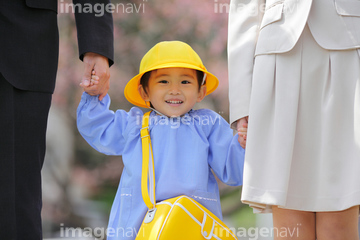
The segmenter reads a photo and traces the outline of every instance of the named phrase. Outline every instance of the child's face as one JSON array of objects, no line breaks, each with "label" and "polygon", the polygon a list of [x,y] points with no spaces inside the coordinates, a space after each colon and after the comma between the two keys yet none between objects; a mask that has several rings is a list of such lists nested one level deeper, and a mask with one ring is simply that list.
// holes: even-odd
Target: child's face
[{"label": "child's face", "polygon": [[155,109],[165,115],[171,117],[177,117],[186,113],[192,109],[196,102],[200,102],[206,95],[206,86],[201,86],[200,91],[199,88],[195,69],[181,68],[165,68],[153,71],[150,76],[148,86],[146,93],[141,85],[139,87],[140,94],[145,101],[150,101]]}]

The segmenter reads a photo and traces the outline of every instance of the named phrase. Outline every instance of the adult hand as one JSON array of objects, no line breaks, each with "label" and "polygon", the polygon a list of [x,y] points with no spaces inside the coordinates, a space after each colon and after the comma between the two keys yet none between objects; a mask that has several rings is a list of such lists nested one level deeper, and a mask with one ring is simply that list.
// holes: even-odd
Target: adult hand
[{"label": "adult hand", "polygon": [[238,136],[239,134],[238,140],[241,146],[245,149],[246,145],[247,136],[248,120],[248,116],[242,118],[237,121],[237,126]]},{"label": "adult hand", "polygon": [[[110,85],[109,77],[110,79],[109,63],[107,58],[99,54],[89,52],[84,55],[83,61],[85,66],[83,76],[80,85],[90,95],[99,95],[100,102],[106,95],[109,89]],[[91,81],[93,72],[98,76],[98,80],[97,84],[92,84]]]}]

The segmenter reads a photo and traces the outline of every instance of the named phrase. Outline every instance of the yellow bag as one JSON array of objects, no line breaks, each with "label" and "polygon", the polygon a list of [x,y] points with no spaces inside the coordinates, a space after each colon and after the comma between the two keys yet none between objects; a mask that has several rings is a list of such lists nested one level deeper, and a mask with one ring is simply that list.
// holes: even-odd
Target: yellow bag
[{"label": "yellow bag", "polygon": [[[191,240],[206,239],[210,240],[229,239],[235,240],[237,239],[232,231],[217,217],[207,209],[196,201],[191,198],[184,195],[169,199],[156,203],[155,198],[155,182],[153,157],[150,137],[148,127],[150,112],[144,114],[141,132],[143,156],[141,185],[143,200],[149,209],[144,219],[137,236],[136,240],[184,240]],[[148,188],[148,177],[149,178],[150,196]],[[149,161],[149,154],[151,154],[152,161]]]}]

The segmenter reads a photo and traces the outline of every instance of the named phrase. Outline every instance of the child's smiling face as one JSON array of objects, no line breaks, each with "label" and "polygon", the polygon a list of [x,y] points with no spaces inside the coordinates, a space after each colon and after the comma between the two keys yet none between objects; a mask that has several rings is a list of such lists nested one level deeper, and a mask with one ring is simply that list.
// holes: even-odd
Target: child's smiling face
[{"label": "child's smiling face", "polygon": [[185,68],[165,68],[152,71],[149,79],[148,86],[145,91],[141,84],[139,87],[139,91],[142,98],[146,101],[150,101],[154,108],[161,113],[170,117],[177,117],[186,113],[192,109],[196,102],[200,102],[206,95],[206,86],[204,85],[199,88],[196,70]]}]

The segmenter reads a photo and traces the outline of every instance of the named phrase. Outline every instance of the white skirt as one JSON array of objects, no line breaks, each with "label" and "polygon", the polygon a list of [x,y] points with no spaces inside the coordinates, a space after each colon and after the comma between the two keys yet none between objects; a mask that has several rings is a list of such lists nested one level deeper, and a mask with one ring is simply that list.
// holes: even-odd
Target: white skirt
[{"label": "white skirt", "polygon": [[250,104],[248,135],[245,160],[242,201],[254,208],[254,212],[271,212],[271,206],[276,205],[283,208],[315,212],[326,211],[340,211],[360,204],[360,50],[331,51],[321,48],[314,39],[307,25],[302,35],[294,49],[287,53],[256,56],[255,61],[251,99]]}]

